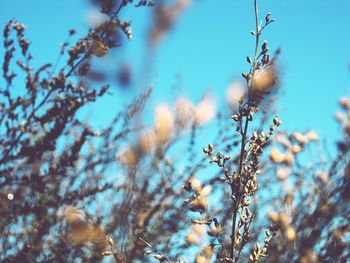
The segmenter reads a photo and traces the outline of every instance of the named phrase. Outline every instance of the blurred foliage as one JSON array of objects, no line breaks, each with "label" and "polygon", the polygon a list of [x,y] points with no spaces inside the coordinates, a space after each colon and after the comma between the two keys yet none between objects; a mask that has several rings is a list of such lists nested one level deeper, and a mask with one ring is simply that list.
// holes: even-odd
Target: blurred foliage
[{"label": "blurred foliage", "polygon": [[[184,97],[175,98],[173,105],[163,103],[156,107],[151,125],[142,122],[142,114],[152,93],[152,88],[147,88],[120,111],[104,129],[97,131],[92,128],[93,122],[84,122],[79,117],[79,110],[108,94],[109,84],[97,87],[96,80],[108,82],[96,69],[93,58],[103,57],[132,37],[131,23],[119,19],[120,12],[126,7],[149,7],[154,9],[153,23],[149,32],[149,44],[153,49],[191,2],[183,0],[170,1],[94,0],[93,2],[108,19],[96,25],[72,45],[69,40],[76,32],[71,30],[67,41],[63,43],[60,56],[65,62],[61,68],[56,64],[46,64],[35,70],[31,64],[30,42],[25,38],[25,26],[13,20],[4,25],[4,54],[0,92],[0,200],[0,259],[4,262],[99,262],[105,260],[120,262],[146,262],[150,261],[171,262],[346,262],[350,257],[350,98],[340,98],[340,111],[334,115],[342,130],[337,145],[337,155],[333,159],[315,131],[291,132],[281,129],[282,120],[272,114],[280,81],[278,71],[278,50],[271,59],[267,42],[259,43],[262,32],[273,20],[270,13],[266,14],[263,24],[259,24],[257,4],[255,0],[256,30],[251,32],[256,41],[254,57],[247,57],[250,72],[241,74],[246,83],[234,82],[227,91],[228,108],[217,114],[215,98],[207,92],[197,104]],[[199,134],[205,132],[214,121],[216,134],[208,145],[199,140]],[[124,65],[118,76],[121,85],[128,85],[131,77],[129,67]],[[204,154],[196,149],[204,145]],[[17,87],[17,83],[23,83],[23,88]]]}]

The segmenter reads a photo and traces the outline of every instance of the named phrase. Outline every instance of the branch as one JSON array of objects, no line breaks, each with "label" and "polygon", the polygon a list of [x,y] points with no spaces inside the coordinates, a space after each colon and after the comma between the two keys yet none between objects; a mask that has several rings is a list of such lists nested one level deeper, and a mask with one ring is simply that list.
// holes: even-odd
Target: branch
[{"label": "branch", "polygon": [[165,261],[169,263],[173,263],[172,261],[167,258],[159,251],[155,248],[149,243],[140,237],[138,239],[149,247],[152,251],[156,253],[158,255],[154,255],[156,259],[157,259],[161,262]]},{"label": "branch", "polygon": [[[245,119],[244,130],[242,136],[239,165],[238,174],[241,178],[243,167],[243,162],[245,150],[245,147],[247,135],[249,123],[250,107],[250,97],[251,83],[247,79],[248,91],[247,113]],[[230,250],[230,257],[233,261],[235,258],[235,250],[237,215],[241,198],[240,188],[241,188],[240,182],[241,181],[239,177],[238,183],[238,198],[235,199],[233,204],[234,208],[232,219],[231,245]],[[254,0],[255,20],[256,27],[255,42],[255,49],[254,60],[251,71],[252,71],[252,78],[253,78],[257,65],[259,45],[259,38],[261,33],[261,29],[259,28],[257,0]],[[234,182],[231,183],[232,195],[236,194],[234,187]]]}]

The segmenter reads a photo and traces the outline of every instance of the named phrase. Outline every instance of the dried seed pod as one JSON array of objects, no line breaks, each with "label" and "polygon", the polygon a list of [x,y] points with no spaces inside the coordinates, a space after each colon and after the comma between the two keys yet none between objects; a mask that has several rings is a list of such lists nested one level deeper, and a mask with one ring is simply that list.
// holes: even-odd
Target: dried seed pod
[{"label": "dried seed pod", "polygon": [[279,180],[283,180],[282,181],[287,179],[289,174],[289,169],[287,168],[278,168],[277,171],[277,176]]},{"label": "dried seed pod", "polygon": [[180,127],[185,128],[193,122],[195,112],[195,108],[192,104],[191,101],[186,98],[182,97],[176,100],[176,112],[177,120],[180,126]]},{"label": "dried seed pod", "polygon": [[350,99],[346,97],[342,97],[339,99],[339,103],[341,107],[344,107],[342,108],[346,110],[350,109]]},{"label": "dried seed pod", "polygon": [[159,255],[154,255],[154,259],[155,258],[161,262],[162,262],[166,259],[165,258],[163,255],[157,254]]},{"label": "dried seed pod", "polygon": [[197,224],[193,226],[192,227],[192,231],[197,235],[200,237],[203,237],[205,234],[205,230],[203,226],[198,224]]},{"label": "dried seed pod", "polygon": [[191,185],[196,192],[199,193],[201,192],[202,188],[201,182],[197,179],[193,179],[191,182]]},{"label": "dried seed pod", "polygon": [[249,64],[252,64],[252,61],[250,57],[248,55],[246,59]]},{"label": "dried seed pod", "polygon": [[155,148],[156,144],[156,137],[154,133],[155,132],[144,132],[140,134],[138,140],[139,140],[139,144],[141,149],[143,153],[147,153],[151,151]]},{"label": "dried seed pod", "polygon": [[299,132],[295,132],[293,135],[294,139],[301,144],[302,144],[302,145],[307,143],[308,142],[308,138]]},{"label": "dried seed pod", "polygon": [[277,134],[276,137],[276,141],[284,147],[288,149],[292,147],[292,144],[290,140],[283,134]]},{"label": "dried seed pod", "polygon": [[272,13],[268,12],[265,17],[265,22],[267,25],[270,21],[271,14]]},{"label": "dried seed pod", "polygon": [[192,202],[191,201],[190,208],[193,211],[199,211],[203,212],[207,210],[208,208],[208,202],[206,198],[202,198],[198,197]]},{"label": "dried seed pod", "polygon": [[285,159],[285,155],[279,151],[279,150],[275,148],[270,151],[270,158],[273,162],[278,163],[282,163]]},{"label": "dried seed pod", "polygon": [[226,100],[229,107],[232,112],[234,112],[238,110],[241,98],[244,97],[245,92],[245,88],[242,83],[238,82],[233,82],[228,88],[226,92]]},{"label": "dried seed pod", "polygon": [[186,241],[187,243],[192,244],[197,244],[198,242],[198,241],[195,235],[191,233],[188,235],[187,234]]},{"label": "dried seed pod", "polygon": [[294,154],[299,153],[301,152],[303,148],[299,145],[293,145],[291,151],[292,149],[292,151]]},{"label": "dried seed pod", "polygon": [[123,151],[123,152],[121,155],[117,156],[117,160],[119,160],[123,165],[128,166],[135,166],[138,164],[139,160],[139,156],[136,150],[131,147]]},{"label": "dried seed pod", "polygon": [[288,227],[285,232],[286,236],[288,241],[292,241],[295,240],[296,236],[296,232],[294,228],[292,227]]},{"label": "dried seed pod", "polygon": [[103,256],[107,256],[112,255],[112,252],[110,251],[103,251],[102,254]]},{"label": "dried seed pod", "polygon": [[345,116],[341,113],[340,112],[336,112],[334,116],[336,120],[337,120],[339,124],[343,124],[345,120]]},{"label": "dried seed pod", "polygon": [[198,126],[200,126],[207,123],[212,120],[215,116],[216,110],[216,102],[213,96],[212,96],[208,94],[204,96],[204,97],[200,102],[195,109],[195,121]]},{"label": "dried seed pod", "polygon": [[233,120],[237,122],[241,121],[242,118],[241,115],[234,114],[232,117]]},{"label": "dried seed pod", "polygon": [[97,40],[92,43],[90,51],[91,53],[92,54],[98,57],[102,57],[108,54],[109,49],[107,45],[106,45],[101,41]]},{"label": "dried seed pod", "polygon": [[318,141],[319,139],[319,138],[316,132],[311,130],[309,131],[305,134],[303,135],[306,136],[307,139],[311,141]]},{"label": "dried seed pod", "polygon": [[316,175],[316,179],[318,179],[321,184],[326,185],[330,183],[330,179],[328,173],[324,172],[318,172]]},{"label": "dried seed pod", "polygon": [[277,223],[279,221],[279,217],[278,213],[274,212],[272,212],[272,211],[268,213],[268,216],[270,220],[274,223]]},{"label": "dried seed pod", "polygon": [[164,104],[156,108],[155,113],[155,135],[158,142],[159,143],[164,143],[168,141],[171,135],[173,129],[174,123],[174,119],[173,115],[168,106],[168,105]]},{"label": "dried seed pod", "polygon": [[258,106],[261,102],[263,100],[274,91],[278,83],[276,66],[273,62],[260,69],[256,70],[252,77],[250,85],[250,100],[253,106]]},{"label": "dried seed pod", "polygon": [[294,161],[294,154],[290,151],[289,151],[285,154],[284,159],[284,163],[289,166],[291,166]]}]

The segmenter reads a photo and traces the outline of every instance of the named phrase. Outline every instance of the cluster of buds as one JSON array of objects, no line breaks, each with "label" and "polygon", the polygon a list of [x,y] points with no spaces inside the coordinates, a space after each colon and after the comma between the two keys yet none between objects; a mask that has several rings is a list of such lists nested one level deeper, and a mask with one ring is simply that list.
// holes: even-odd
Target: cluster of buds
[{"label": "cluster of buds", "polygon": [[[278,82],[276,61],[271,61],[256,70],[254,74],[251,76],[250,83],[250,98],[252,105],[258,106],[267,96],[273,93],[276,89]],[[263,57],[269,57],[265,52]],[[257,67],[261,65],[258,63]]]},{"label": "cluster of buds", "polygon": [[238,124],[237,129],[238,133],[239,132],[242,136],[244,132],[243,127],[243,121],[245,118],[246,117],[248,121],[252,121],[253,119],[253,114],[258,111],[258,107],[252,105],[248,105],[248,103],[244,103],[244,97],[241,97],[239,101],[239,105],[238,110],[235,114],[231,116],[232,120],[233,120]]},{"label": "cluster of buds", "polygon": [[257,189],[256,176],[260,173],[259,162],[259,156],[263,153],[263,149],[269,144],[271,135],[272,135],[276,127],[280,126],[283,122],[275,116],[272,124],[268,133],[266,135],[263,131],[259,133],[255,131],[251,137],[249,141],[249,148],[244,163],[243,169],[245,176],[241,178],[244,187],[243,190],[246,195],[252,195]]},{"label": "cluster of buds", "polygon": [[176,122],[179,127],[179,130],[185,130],[189,127],[194,127],[192,126],[198,127],[203,125],[207,123],[213,119],[215,115],[216,111],[216,103],[214,97],[208,93],[202,97],[200,102],[196,105],[192,104],[190,100],[184,97],[179,97],[176,101],[176,106],[175,104],[176,112]]},{"label": "cluster of buds", "polygon": [[238,229],[236,238],[235,243],[236,241],[235,246],[238,246],[240,243],[242,247],[243,246],[248,242],[249,242],[251,235],[250,237],[249,229],[252,222],[255,216],[256,215],[251,213],[249,207],[248,207],[250,203],[248,199],[242,198],[241,205],[242,205],[242,209],[239,213],[239,218]]},{"label": "cluster of buds", "polygon": [[218,163],[216,164],[220,167],[224,167],[226,162],[232,158],[228,155],[224,155],[220,152],[218,152],[215,154],[213,154],[213,149],[214,149],[212,144],[209,144],[208,147],[203,149],[204,153],[206,153],[209,158],[210,156],[210,163]]},{"label": "cluster of buds", "polygon": [[102,57],[108,54],[109,49],[107,45],[105,45],[102,41],[98,40],[92,42],[90,48],[90,53],[98,57]]},{"label": "cluster of buds", "polygon": [[[166,145],[177,135],[187,132],[190,126],[193,129],[210,121],[215,116],[215,102],[212,96],[205,95],[198,105],[194,106],[190,101],[184,98],[181,98],[176,101],[175,109],[166,103],[161,104],[155,108],[154,121],[154,125],[149,130],[141,132],[137,141],[128,147],[122,152],[117,155],[117,160],[126,166],[133,167],[137,165],[147,155],[162,149]],[[96,42],[96,47],[94,51],[95,56],[103,55],[104,47],[101,42]]]},{"label": "cluster of buds", "polygon": [[211,190],[211,186],[209,185],[202,187],[202,185],[199,180],[195,179],[190,180],[192,181],[187,181],[184,186],[184,190],[190,193],[190,197],[184,200],[184,203],[188,205],[190,210],[194,212],[204,213],[208,208],[208,201],[207,196],[210,194]]},{"label": "cluster of buds", "polygon": [[116,20],[116,23],[117,25],[123,32],[127,37],[130,41],[132,38],[132,31],[130,25],[131,27],[131,23],[130,21],[126,21]]},{"label": "cluster of buds", "polygon": [[310,142],[315,142],[319,140],[318,135],[313,131],[310,131],[303,133],[298,132],[294,132],[291,136],[287,137],[286,136],[282,134],[278,134],[276,141],[284,148],[286,149],[286,153],[278,155],[278,151],[275,150],[277,149],[272,150],[270,154],[271,160],[276,163],[284,163],[288,165],[292,164],[290,158],[287,158],[288,154],[292,154],[293,156],[302,152],[306,144]]},{"label": "cluster of buds", "polygon": [[211,259],[213,257],[214,251],[214,247],[211,243],[211,245],[205,246],[200,253],[196,255],[195,263],[208,263],[212,262]]},{"label": "cluster of buds", "polygon": [[[191,220],[193,225],[191,231],[186,238],[186,241],[191,244],[201,245],[205,232],[209,237],[213,237],[221,241],[219,236],[221,233],[223,229],[216,217],[212,218],[195,220]],[[204,229],[206,228],[210,229],[207,231]]]},{"label": "cluster of buds", "polygon": [[350,98],[345,97],[341,97],[339,101],[339,105],[340,105],[343,111],[343,113],[341,112],[337,112],[335,115],[335,117],[339,124],[343,127],[345,135],[350,136]]},{"label": "cluster of buds", "polygon": [[[3,75],[10,87],[12,81],[16,76],[15,72],[10,73],[9,71],[10,63],[14,55],[16,49],[14,44],[17,42],[21,50],[22,55],[26,58],[26,61],[28,61],[32,58],[30,54],[28,54],[29,42],[24,36],[25,28],[24,24],[17,23],[11,20],[6,25],[3,32],[4,40],[4,46],[6,50],[4,55],[3,70]],[[30,73],[30,69],[28,65],[24,65],[24,63],[18,60],[17,63],[26,73],[27,75]],[[11,38],[11,32],[16,31],[17,41]],[[27,82],[30,82],[29,78]],[[9,94],[4,94],[7,96]]]},{"label": "cluster of buds", "polygon": [[269,228],[271,229],[265,231],[264,245],[262,246],[257,242],[254,250],[252,251],[250,256],[249,257],[249,263],[254,263],[258,262],[259,259],[263,257],[266,257],[267,255],[268,248],[271,242],[271,240],[276,234],[276,230],[272,227]]},{"label": "cluster of buds", "polygon": [[21,49],[23,57],[24,55],[25,57],[28,50],[29,45],[29,41],[28,40],[24,38],[24,34],[25,28],[24,24],[21,24],[17,22],[13,22],[12,24],[12,28],[16,31],[19,45]]},{"label": "cluster of buds", "polygon": [[276,226],[283,230],[283,232],[288,242],[294,241],[296,238],[296,232],[293,226],[291,225],[290,220],[290,219],[287,214],[282,213],[270,212],[268,215],[269,218],[272,223]]},{"label": "cluster of buds", "polygon": [[[242,73],[243,78],[245,79],[249,86],[250,104],[256,107],[270,94],[275,91],[278,83],[277,70],[276,62],[276,58],[270,59],[268,43],[265,40],[261,46],[260,52],[255,54],[254,62],[248,55],[247,61],[250,65],[251,69],[249,73]],[[267,13],[265,17],[265,25],[260,24],[257,28],[256,31],[252,31],[251,34],[255,36],[258,40],[264,28],[268,25],[275,20],[271,18],[271,13]],[[275,57],[279,54],[279,50],[277,50]]]},{"label": "cluster of buds", "polygon": [[222,168],[223,174],[224,172],[225,177],[219,177],[218,180],[222,182],[224,182],[230,185],[233,179],[233,178],[230,174],[230,170],[226,164],[231,158],[231,156],[225,154],[224,156],[221,152],[214,153],[214,148],[213,144],[208,144],[208,147],[204,148],[203,147],[203,152],[206,154],[209,159],[209,163],[211,164],[216,163],[218,167]]},{"label": "cluster of buds", "polygon": [[69,56],[68,65],[74,66],[73,65],[74,63],[79,57],[87,52],[88,48],[88,43],[86,40],[82,40],[75,44],[68,52]]},{"label": "cluster of buds", "polygon": [[249,32],[254,36],[261,35],[262,32],[265,27],[271,23],[275,21],[275,19],[271,19],[271,12],[268,12],[265,17],[265,23],[264,25],[260,24],[257,29],[257,31],[253,31]]}]

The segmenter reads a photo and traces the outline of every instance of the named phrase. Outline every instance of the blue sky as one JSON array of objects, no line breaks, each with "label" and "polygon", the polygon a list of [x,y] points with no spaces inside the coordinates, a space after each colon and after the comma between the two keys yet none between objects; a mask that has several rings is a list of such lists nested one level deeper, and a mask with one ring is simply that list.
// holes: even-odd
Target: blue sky
[{"label": "blue sky", "polygon": [[[283,82],[282,95],[278,103],[279,116],[284,120],[284,128],[303,130],[312,128],[332,142],[337,138],[337,127],[333,119],[333,114],[337,106],[337,101],[340,96],[349,95],[349,76],[348,63],[350,59],[350,42],[349,21],[350,0],[266,0],[259,2],[261,19],[267,11],[272,11],[272,17],[278,19],[264,33],[263,38],[267,39],[272,50],[278,47],[282,47]],[[243,0],[199,0],[193,2],[192,6],[185,11],[174,28],[161,43],[155,58],[152,73],[146,83],[138,82],[147,87],[151,82],[155,86],[154,101],[169,100],[170,89],[181,75],[181,90],[193,100],[198,100],[206,89],[210,88],[215,94],[221,106],[225,103],[226,90],[232,80],[239,77],[241,72],[248,70],[248,65],[245,61],[245,57],[252,54],[254,47],[254,39],[249,33],[254,27],[253,1]],[[54,61],[58,53],[60,44],[66,38],[68,30],[72,28],[77,29],[79,35],[83,35],[87,29],[86,15],[92,8],[88,1],[78,0],[62,0],[58,1],[36,0],[8,1],[0,0],[0,24],[2,28],[9,19],[13,18],[27,25],[27,36],[32,42],[31,50],[36,65]],[[135,9],[129,8],[122,13],[122,17],[133,22],[133,40],[125,43],[120,53],[123,61],[134,66],[134,71],[139,75],[145,70],[145,42],[151,9]],[[107,103],[103,103],[99,120],[103,123],[111,106],[124,102],[133,95],[133,89],[126,96],[117,90],[116,96],[106,99]]]}]

